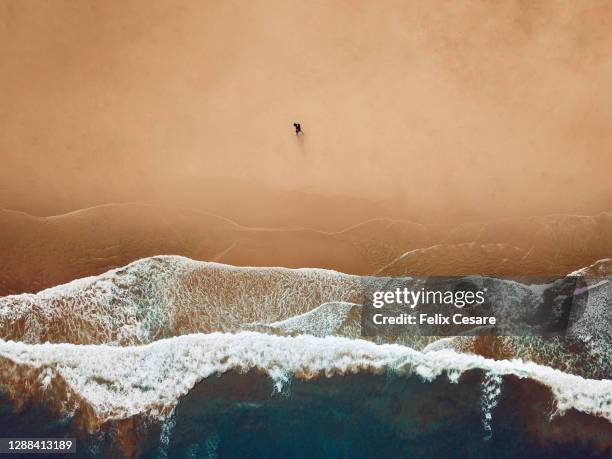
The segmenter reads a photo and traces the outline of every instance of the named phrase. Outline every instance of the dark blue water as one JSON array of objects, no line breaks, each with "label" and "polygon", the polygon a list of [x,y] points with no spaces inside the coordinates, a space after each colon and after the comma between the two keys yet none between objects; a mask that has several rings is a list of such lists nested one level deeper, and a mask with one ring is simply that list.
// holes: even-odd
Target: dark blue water
[{"label": "dark blue water", "polygon": [[612,457],[612,424],[605,420],[573,411],[549,420],[554,403],[548,389],[532,381],[509,377],[503,379],[501,396],[492,412],[490,436],[483,425],[482,400],[483,372],[474,370],[463,375],[457,385],[442,377],[433,382],[422,382],[419,378],[388,375],[360,375],[326,378],[307,382],[295,380],[280,394],[274,392],[270,378],[254,373],[243,375],[232,373],[208,379],[194,388],[179,404],[171,421],[162,425],[138,418],[105,425],[101,433],[91,436],[80,434],[82,418],[79,413],[70,419],[58,420],[45,411],[44,406],[30,407],[15,416],[6,401],[0,406],[0,433],[4,436],[78,436],[78,457],[157,457],[180,458],[192,457],[245,458],[441,458],[499,457],[504,458],[569,458]]}]

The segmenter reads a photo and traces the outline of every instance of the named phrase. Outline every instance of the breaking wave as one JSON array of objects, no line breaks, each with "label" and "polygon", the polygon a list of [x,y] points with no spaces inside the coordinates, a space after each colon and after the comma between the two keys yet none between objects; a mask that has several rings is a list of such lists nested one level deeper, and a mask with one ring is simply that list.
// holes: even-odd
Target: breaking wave
[{"label": "breaking wave", "polygon": [[[491,435],[492,415],[501,392],[502,379],[510,377],[529,380],[548,389],[553,404],[550,415],[557,417],[573,411],[612,422],[612,380],[590,380],[544,366],[518,360],[500,361],[444,350],[423,353],[404,346],[393,344],[378,345],[370,342],[337,337],[316,338],[311,336],[281,337],[252,332],[242,332],[237,334],[212,333],[181,336],[141,346],[121,347],[98,345],[0,343],[0,383],[7,403],[19,412],[38,403],[59,419],[65,419],[78,436],[95,438],[112,426],[116,430],[122,422],[141,422],[143,426],[158,425],[160,446],[168,445],[173,430],[175,410],[200,385],[216,379],[211,377],[227,374],[247,375],[252,373],[264,375],[271,380],[271,390],[281,394],[291,381],[318,381],[322,378],[337,378],[352,375],[370,375],[391,378],[416,378],[423,382],[433,382],[443,377],[450,383],[463,383],[463,375],[474,370],[483,373],[481,388],[472,388],[482,400],[482,436]],[[296,397],[292,389],[288,398]]]},{"label": "breaking wave", "polygon": [[[91,407],[98,422],[144,414],[162,418],[172,411],[179,399],[204,378],[230,371],[243,373],[253,370],[267,374],[274,382],[279,392],[288,375],[302,380],[363,372],[381,373],[391,371],[397,374],[413,373],[426,380],[432,380],[445,373],[453,383],[469,369],[480,369],[493,375],[510,375],[531,379],[549,387],[555,397],[557,413],[562,414],[570,408],[612,421],[612,380],[590,380],[532,363],[518,360],[500,361],[445,350],[423,353],[407,347],[393,344],[379,345],[365,341],[334,337],[318,338],[309,336],[281,337],[251,332],[243,332],[236,334],[189,335],[158,341],[149,345],[129,347],[59,344],[31,345],[9,341],[0,343],[0,356],[2,360],[2,385],[25,399],[37,396],[36,390],[48,390],[60,379],[70,393],[61,405],[68,408],[71,399],[84,401]],[[23,379],[26,373],[33,377]]]}]

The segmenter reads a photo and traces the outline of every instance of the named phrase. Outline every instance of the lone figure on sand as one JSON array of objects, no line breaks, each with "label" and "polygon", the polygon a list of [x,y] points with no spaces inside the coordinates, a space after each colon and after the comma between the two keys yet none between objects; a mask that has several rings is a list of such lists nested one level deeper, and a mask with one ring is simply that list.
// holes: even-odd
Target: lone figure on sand
[{"label": "lone figure on sand", "polygon": [[299,123],[293,123],[293,125],[295,128],[296,136],[299,136],[301,133],[303,136],[303,131],[301,129],[301,124]]}]

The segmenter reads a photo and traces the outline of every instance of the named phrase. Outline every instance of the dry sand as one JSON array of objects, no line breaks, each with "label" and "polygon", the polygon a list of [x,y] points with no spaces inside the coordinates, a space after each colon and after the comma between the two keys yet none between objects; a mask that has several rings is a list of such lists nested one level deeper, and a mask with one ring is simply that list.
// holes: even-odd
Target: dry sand
[{"label": "dry sand", "polygon": [[[612,5],[604,1],[569,2],[549,1],[492,3],[487,1],[408,2],[316,1],[191,2],[162,0],[24,2],[5,0],[0,6],[0,83],[3,95],[0,107],[0,206],[45,216],[109,202],[134,201],[189,207],[205,194],[209,198],[196,208],[229,216],[248,226],[258,208],[264,215],[254,224],[273,227],[294,225],[285,203],[249,202],[250,192],[263,186],[275,194],[290,190],[320,196],[319,202],[332,195],[373,201],[385,207],[364,203],[361,220],[385,215],[419,221],[453,222],[560,212],[590,214],[612,210],[611,170],[612,74]],[[314,204],[293,212],[311,212],[305,223],[314,228],[333,229],[327,222],[342,210],[345,198],[313,215]],[[292,122],[301,121],[306,136],[296,139]],[[244,221],[234,203],[244,202]],[[234,187],[245,181],[257,185]]]}]

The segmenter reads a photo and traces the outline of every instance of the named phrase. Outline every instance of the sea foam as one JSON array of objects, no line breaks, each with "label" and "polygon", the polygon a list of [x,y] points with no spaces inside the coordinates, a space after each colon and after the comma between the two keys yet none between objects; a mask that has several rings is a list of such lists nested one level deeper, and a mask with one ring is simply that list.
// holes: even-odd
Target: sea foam
[{"label": "sea foam", "polygon": [[444,350],[423,353],[397,344],[378,345],[370,342],[337,337],[320,338],[309,336],[285,337],[248,332],[234,334],[219,333],[186,335],[140,346],[118,347],[102,345],[44,344],[33,345],[15,342],[0,342],[0,384],[6,396],[22,403],[29,399],[54,401],[57,414],[69,414],[85,404],[93,416],[87,423],[92,432],[104,421],[124,419],[136,415],[143,415],[162,420],[169,416],[181,398],[203,379],[230,371],[244,373],[252,370],[266,374],[274,381],[277,390],[281,390],[290,378],[308,379],[362,373],[383,374],[388,371],[401,375],[417,375],[427,382],[445,374],[452,382],[458,382],[462,373],[472,369],[479,369],[492,376],[513,375],[520,378],[529,378],[550,388],[556,402],[556,414],[561,415],[571,408],[612,422],[612,381],[587,379],[537,364],[518,360],[496,360]]}]

